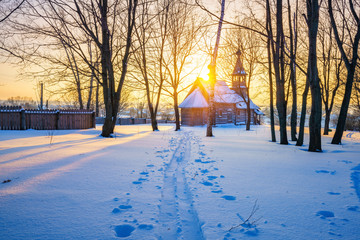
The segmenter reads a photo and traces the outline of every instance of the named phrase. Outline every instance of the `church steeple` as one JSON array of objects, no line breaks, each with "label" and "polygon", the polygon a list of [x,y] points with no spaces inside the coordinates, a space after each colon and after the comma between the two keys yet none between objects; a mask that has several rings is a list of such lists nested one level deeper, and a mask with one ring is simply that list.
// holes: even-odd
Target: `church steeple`
[{"label": "church steeple", "polygon": [[241,95],[241,91],[243,94],[242,96],[246,96],[246,88],[245,79],[247,74],[243,66],[242,59],[241,54],[242,56],[242,52],[239,49],[236,53],[237,57],[237,61],[236,62],[235,67],[232,74],[232,89]]},{"label": "church steeple", "polygon": [[232,74],[234,76],[246,76],[247,74],[244,69],[241,59],[241,56],[242,54],[240,50],[239,49],[236,53],[237,57],[238,55],[237,60],[234,70]]}]

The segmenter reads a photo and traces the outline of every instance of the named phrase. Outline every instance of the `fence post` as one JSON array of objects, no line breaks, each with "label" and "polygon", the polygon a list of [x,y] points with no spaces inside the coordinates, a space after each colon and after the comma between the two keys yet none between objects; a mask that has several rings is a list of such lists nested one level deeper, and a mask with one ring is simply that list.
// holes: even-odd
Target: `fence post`
[{"label": "fence post", "polygon": [[60,121],[60,112],[61,111],[57,110],[56,115],[56,120],[55,124],[56,130],[59,130],[60,125],[59,127],[60,123],[59,125]]},{"label": "fence post", "polygon": [[96,115],[94,110],[92,113],[92,128],[96,128]]},{"label": "fence post", "polygon": [[22,108],[20,112],[20,129],[22,130],[26,130],[26,120],[25,113],[25,109]]}]

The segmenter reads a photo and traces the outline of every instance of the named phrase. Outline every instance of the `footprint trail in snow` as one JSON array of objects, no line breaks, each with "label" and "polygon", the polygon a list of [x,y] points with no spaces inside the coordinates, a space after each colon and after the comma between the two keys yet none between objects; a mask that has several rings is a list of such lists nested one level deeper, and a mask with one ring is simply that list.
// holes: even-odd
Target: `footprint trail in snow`
[{"label": "footprint trail in snow", "polygon": [[197,239],[199,240],[204,239],[203,234],[197,213],[193,205],[193,200],[191,192],[189,188],[185,174],[185,168],[189,160],[190,160],[191,136],[189,132],[184,132],[183,136],[179,139],[177,147],[165,169],[164,176],[164,183],[162,191],[161,202],[159,206],[160,213],[159,216],[159,239]]}]

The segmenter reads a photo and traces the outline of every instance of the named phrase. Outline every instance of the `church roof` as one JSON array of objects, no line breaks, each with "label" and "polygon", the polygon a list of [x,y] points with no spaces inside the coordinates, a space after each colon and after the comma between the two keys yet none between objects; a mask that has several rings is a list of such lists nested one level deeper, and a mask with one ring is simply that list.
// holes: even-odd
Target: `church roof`
[{"label": "church roof", "polygon": [[198,87],[193,92],[189,94],[186,98],[179,106],[179,108],[206,108],[209,106],[206,100]]},{"label": "church roof", "polygon": [[[179,106],[181,108],[208,108],[208,101],[207,99],[210,91],[210,87],[209,82],[202,79],[197,79],[194,83],[194,85],[185,99]],[[243,98],[233,90],[228,87],[225,81],[218,80],[215,84],[214,91],[214,99],[215,103],[235,104],[236,108],[241,109],[246,109],[246,104]],[[253,103],[250,98],[250,109],[259,109],[259,107]]]}]

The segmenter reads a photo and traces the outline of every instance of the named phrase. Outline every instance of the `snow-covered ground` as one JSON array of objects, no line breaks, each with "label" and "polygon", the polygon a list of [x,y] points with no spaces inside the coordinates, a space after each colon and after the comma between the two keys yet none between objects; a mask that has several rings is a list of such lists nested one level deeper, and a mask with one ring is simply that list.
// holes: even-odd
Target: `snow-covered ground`
[{"label": "snow-covered ground", "polygon": [[323,153],[307,153],[307,146],[297,147],[293,144],[285,146],[269,142],[269,128],[265,126],[252,126],[252,131],[245,131],[244,126],[225,125],[214,128],[214,138],[204,138],[206,127],[184,127],[176,133],[171,125],[162,125],[159,132],[152,132],[149,125],[116,126],[116,138],[106,139],[99,137],[101,126],[96,129],[67,131],[0,131],[0,239],[161,239],[165,240],[178,239],[190,240],[215,239],[360,239],[360,133],[345,132],[343,145],[330,145],[331,138],[323,137]]}]

